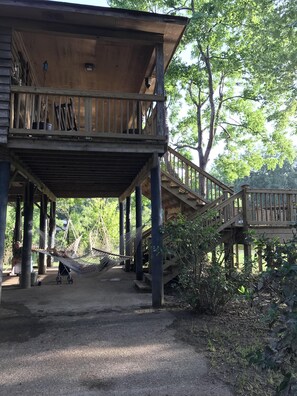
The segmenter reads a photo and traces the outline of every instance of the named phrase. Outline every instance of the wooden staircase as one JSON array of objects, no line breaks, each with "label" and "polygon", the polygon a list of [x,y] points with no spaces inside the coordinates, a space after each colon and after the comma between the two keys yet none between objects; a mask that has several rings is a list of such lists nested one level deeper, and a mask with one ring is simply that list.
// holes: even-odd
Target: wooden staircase
[{"label": "wooden staircase", "polygon": [[[167,221],[180,213],[190,219],[211,211],[211,217],[207,219],[206,224],[214,226],[221,235],[221,242],[233,247],[233,244],[246,244],[246,231],[252,230],[255,235],[271,238],[278,238],[283,241],[292,239],[295,225],[297,224],[297,190],[265,189],[253,189],[248,186],[242,186],[242,190],[235,194],[233,190],[205,172],[173,149],[169,148],[162,161],[162,201],[164,212],[164,221]],[[164,260],[164,285],[179,274],[178,263],[174,256],[166,256]],[[143,242],[146,246],[146,262],[149,262],[150,240],[150,229],[143,234]],[[150,291],[151,278],[150,273],[144,275],[144,282],[138,282],[137,287],[142,286]],[[150,199],[150,182],[148,178],[143,184],[143,194]],[[166,244],[166,237],[162,243]]]},{"label": "wooden staircase", "polygon": [[[164,220],[165,222],[179,214],[183,215],[190,218],[206,212],[209,208],[221,210],[225,209],[224,200],[233,195],[233,190],[216,179],[184,157],[179,153],[169,147],[167,152],[162,161],[161,174],[162,204],[164,211]],[[179,271],[176,257],[164,257],[163,270],[163,281],[165,285],[177,276]],[[135,281],[136,286],[143,291],[150,290],[151,280],[151,273],[144,273],[144,282]],[[150,242],[150,229],[143,234],[143,239],[145,246],[144,251],[146,252],[145,257],[144,264],[147,264],[148,253]],[[142,184],[142,191],[145,196],[150,198],[150,180],[149,178]]]}]

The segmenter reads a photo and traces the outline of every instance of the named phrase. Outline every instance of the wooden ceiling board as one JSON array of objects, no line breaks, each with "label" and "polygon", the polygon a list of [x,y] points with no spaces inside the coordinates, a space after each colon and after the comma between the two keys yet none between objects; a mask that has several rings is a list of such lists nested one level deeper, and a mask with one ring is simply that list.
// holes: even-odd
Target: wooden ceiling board
[{"label": "wooden ceiling board", "polygon": [[[16,157],[33,175],[37,177],[54,193],[56,197],[79,197],[84,198],[98,196],[96,197],[114,196],[119,197],[133,181],[139,172],[145,166],[151,155],[147,153],[94,153],[62,151],[57,154],[50,150],[30,150],[20,149],[13,151]],[[23,190],[21,178],[18,187],[21,193]],[[12,195],[14,196],[16,191],[14,187]]]},{"label": "wooden ceiling board", "polygon": [[[50,35],[45,33],[36,35],[34,32],[21,32],[22,39],[27,52],[29,54],[32,67],[36,74],[36,78],[40,86],[46,86],[73,89],[108,91],[139,93],[153,52],[153,46],[129,45],[122,45],[118,43],[109,43],[94,39],[87,39],[75,37]],[[85,63],[93,63],[96,69],[92,72],[85,71]],[[43,64],[46,60],[48,64],[48,71],[44,73]]]}]

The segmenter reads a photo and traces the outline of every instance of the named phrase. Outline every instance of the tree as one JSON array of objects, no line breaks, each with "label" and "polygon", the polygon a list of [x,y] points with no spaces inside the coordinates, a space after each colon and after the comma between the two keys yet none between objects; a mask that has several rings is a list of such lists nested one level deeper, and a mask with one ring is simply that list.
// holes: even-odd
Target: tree
[{"label": "tree", "polygon": [[197,153],[200,168],[205,169],[211,157],[211,153],[216,144],[220,146],[220,153],[215,162],[217,167],[230,168],[229,179],[234,180],[238,175],[243,176],[248,175],[251,169],[259,169],[266,163],[271,169],[286,159],[293,160],[295,153],[288,135],[296,123],[296,73],[295,69],[296,49],[296,31],[297,11],[293,4],[297,1],[259,0],[211,0],[152,0],[146,1],[120,0],[108,0],[111,6],[189,16],[191,19],[178,52],[171,64],[167,74],[166,89],[171,112],[172,140],[178,149],[187,148]]}]

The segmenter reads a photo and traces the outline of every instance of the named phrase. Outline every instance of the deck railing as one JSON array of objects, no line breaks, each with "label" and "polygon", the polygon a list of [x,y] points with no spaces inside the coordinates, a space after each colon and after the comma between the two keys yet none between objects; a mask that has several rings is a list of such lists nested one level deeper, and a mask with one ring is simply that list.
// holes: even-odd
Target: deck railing
[{"label": "deck railing", "polygon": [[256,226],[272,226],[276,227],[281,226],[286,226],[295,224],[297,219],[297,190],[282,190],[252,189],[246,188],[245,190],[247,206],[246,220],[249,225]]},{"label": "deck railing", "polygon": [[260,227],[286,227],[296,225],[297,217],[297,190],[253,189],[245,187],[236,194],[229,197],[225,196],[219,198],[211,204],[206,205],[199,211],[198,216],[206,212],[211,212],[211,216],[207,219],[207,224],[215,225],[219,232],[230,226],[243,226],[255,228]]},{"label": "deck railing", "polygon": [[11,117],[10,132],[14,134],[27,133],[29,129],[33,135],[54,134],[53,130],[57,135],[76,136],[94,136],[110,134],[131,135],[146,135],[154,137],[161,136],[164,131],[157,129],[157,102],[164,102],[164,97],[155,95],[99,92],[95,91],[81,91],[65,89],[55,89],[24,86],[11,86]]},{"label": "deck railing", "polygon": [[164,157],[162,166],[165,171],[176,178],[184,185],[201,196],[205,200],[209,202],[215,201],[217,199],[225,192],[232,194],[233,190],[194,164],[176,151],[169,147],[168,150]]}]

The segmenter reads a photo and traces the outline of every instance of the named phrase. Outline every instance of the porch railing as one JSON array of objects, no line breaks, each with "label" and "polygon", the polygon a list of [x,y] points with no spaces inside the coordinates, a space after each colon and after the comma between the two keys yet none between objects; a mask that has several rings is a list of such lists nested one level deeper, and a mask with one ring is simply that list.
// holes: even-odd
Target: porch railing
[{"label": "porch railing", "polygon": [[142,135],[155,137],[163,135],[164,131],[157,129],[157,102],[164,102],[164,97],[155,95],[85,91],[62,89],[41,88],[25,86],[11,86],[11,115],[10,132],[17,134],[28,133],[28,129],[33,134],[49,134],[53,131],[60,135],[72,136],[79,135],[96,136],[101,134]]},{"label": "porch railing", "polygon": [[162,166],[164,170],[194,192],[198,193],[203,199],[209,202],[212,202],[219,198],[225,192],[232,194],[233,190],[200,168],[173,149],[168,146],[168,150],[164,157]]},{"label": "porch railing", "polygon": [[206,205],[195,215],[200,215],[206,212],[212,213],[205,223],[218,227],[218,232],[230,226],[243,226],[255,228],[259,227],[263,228],[268,227],[290,227],[297,223],[297,190],[252,189],[245,187],[236,194],[229,197],[225,196],[219,198],[212,203]]},{"label": "porch railing", "polygon": [[254,226],[286,226],[295,224],[297,219],[297,190],[281,190],[253,189],[247,188],[245,189],[247,208],[246,218],[248,224]]}]

